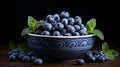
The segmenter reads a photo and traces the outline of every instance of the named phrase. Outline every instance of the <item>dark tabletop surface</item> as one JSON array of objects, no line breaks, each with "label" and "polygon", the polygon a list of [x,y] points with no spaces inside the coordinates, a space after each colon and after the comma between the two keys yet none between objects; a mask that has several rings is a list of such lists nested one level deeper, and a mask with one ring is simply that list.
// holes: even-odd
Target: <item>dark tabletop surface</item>
[{"label": "dark tabletop surface", "polygon": [[[115,60],[111,61],[103,62],[105,63],[101,63],[93,62],[95,63],[85,62],[85,64],[83,65],[77,65],[76,62],[48,62],[41,64],[43,65],[36,66],[32,63],[24,63],[18,60],[14,62],[10,62],[8,59],[7,55],[9,50],[8,46],[4,46],[4,44],[1,48],[0,46],[0,67],[120,67],[120,57],[119,55],[116,59],[115,57]],[[120,51],[119,48],[118,51]]]}]

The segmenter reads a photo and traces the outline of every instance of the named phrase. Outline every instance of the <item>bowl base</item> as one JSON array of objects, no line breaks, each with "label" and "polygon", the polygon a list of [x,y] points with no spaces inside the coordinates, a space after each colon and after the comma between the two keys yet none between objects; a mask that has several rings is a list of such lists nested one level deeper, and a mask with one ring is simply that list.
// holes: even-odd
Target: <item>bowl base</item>
[{"label": "bowl base", "polygon": [[45,62],[72,62],[76,61],[76,59],[66,60],[54,59],[42,58],[44,61]]}]

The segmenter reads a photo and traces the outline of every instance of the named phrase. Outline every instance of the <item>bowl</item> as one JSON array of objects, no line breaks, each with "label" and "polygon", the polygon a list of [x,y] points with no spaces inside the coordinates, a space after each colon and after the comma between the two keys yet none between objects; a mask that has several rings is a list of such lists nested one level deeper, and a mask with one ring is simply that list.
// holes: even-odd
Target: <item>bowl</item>
[{"label": "bowl", "polygon": [[27,37],[27,40],[30,47],[35,53],[43,57],[44,58],[48,59],[46,60],[61,61],[69,61],[74,60],[82,55],[91,49],[93,45],[95,40],[95,36],[91,34],[91,35],[75,36],[53,36],[41,35],[29,33]]}]

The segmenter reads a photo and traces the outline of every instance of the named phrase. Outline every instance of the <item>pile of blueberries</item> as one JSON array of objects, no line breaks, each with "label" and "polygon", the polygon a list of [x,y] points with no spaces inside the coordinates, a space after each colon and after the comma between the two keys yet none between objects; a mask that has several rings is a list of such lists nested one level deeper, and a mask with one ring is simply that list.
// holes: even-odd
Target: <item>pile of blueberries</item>
[{"label": "pile of blueberries", "polygon": [[[109,57],[105,56],[106,55],[102,52],[104,51],[99,51],[93,50],[95,51],[89,51],[85,53],[85,59],[86,61],[93,62],[104,62],[109,60]],[[76,60],[77,64],[82,64],[80,65],[84,64],[85,61],[84,60],[84,59],[79,58],[79,59]]]},{"label": "pile of blueberries", "polygon": [[26,52],[28,53],[18,50],[19,49],[15,49],[8,52],[8,57],[9,61],[14,61],[19,60],[25,63],[33,62],[35,65],[39,65],[43,63],[43,60],[42,59],[37,57],[33,52]]},{"label": "pile of blueberries", "polygon": [[71,18],[69,12],[65,11],[63,11],[59,14],[55,14],[51,15],[51,14],[46,16],[46,20],[42,20],[38,21],[38,25],[39,24],[43,23],[43,26],[38,28],[35,33],[36,34],[43,35],[58,36],[76,36],[87,35],[87,31],[86,33],[87,30],[83,23],[82,24],[82,20],[80,16],[76,16],[73,18],[72,16]]}]

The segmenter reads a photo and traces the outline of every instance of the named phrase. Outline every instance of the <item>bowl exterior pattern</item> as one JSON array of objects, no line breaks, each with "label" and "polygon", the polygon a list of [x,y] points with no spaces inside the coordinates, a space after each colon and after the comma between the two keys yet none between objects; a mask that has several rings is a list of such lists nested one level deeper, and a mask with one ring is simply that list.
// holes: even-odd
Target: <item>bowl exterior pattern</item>
[{"label": "bowl exterior pattern", "polygon": [[38,54],[44,57],[49,58],[61,60],[70,60],[74,59],[78,57],[82,54],[88,51],[89,50],[90,50],[94,43],[95,39],[95,37],[93,36],[89,37],[77,38],[53,38],[41,37],[29,36],[31,35],[27,36],[27,40],[30,47],[30,48]]}]

